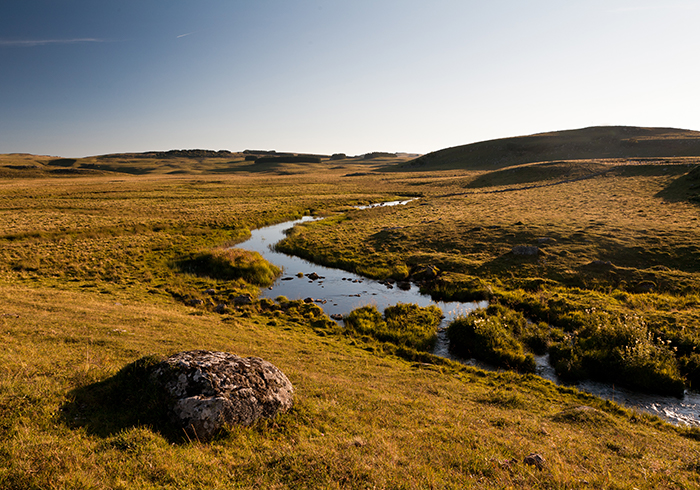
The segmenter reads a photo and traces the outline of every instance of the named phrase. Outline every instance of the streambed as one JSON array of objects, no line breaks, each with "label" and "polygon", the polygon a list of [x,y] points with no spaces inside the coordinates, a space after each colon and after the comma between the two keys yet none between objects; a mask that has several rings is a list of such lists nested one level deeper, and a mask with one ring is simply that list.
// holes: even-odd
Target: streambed
[{"label": "streambed", "polygon": [[[434,354],[486,369],[490,367],[474,360],[457,359],[449,353],[445,329],[455,317],[466,314],[477,308],[487,306],[489,302],[435,302],[428,296],[420,293],[417,286],[413,285],[407,291],[394,285],[391,289],[386,284],[338,269],[321,266],[300,258],[275,251],[273,246],[285,237],[285,231],[297,224],[318,219],[311,217],[304,217],[300,219],[253,230],[250,239],[240,244],[240,248],[260,253],[265,259],[283,269],[283,275],[269,288],[264,290],[260,296],[273,299],[279,296],[295,299],[313,298],[327,315],[344,315],[361,306],[374,305],[382,312],[386,307],[400,303],[414,303],[423,307],[434,304],[441,308],[444,316]],[[619,403],[627,407],[640,409],[659,416],[672,423],[683,425],[700,426],[700,393],[687,392],[682,399],[664,396],[643,394],[608,384],[591,381],[585,381],[575,384],[578,389]],[[536,357],[538,367],[537,374],[558,384],[562,384],[548,361],[548,355]],[[397,201],[381,204],[386,206],[404,204],[410,201]],[[313,273],[320,277],[313,280],[307,276]]]}]

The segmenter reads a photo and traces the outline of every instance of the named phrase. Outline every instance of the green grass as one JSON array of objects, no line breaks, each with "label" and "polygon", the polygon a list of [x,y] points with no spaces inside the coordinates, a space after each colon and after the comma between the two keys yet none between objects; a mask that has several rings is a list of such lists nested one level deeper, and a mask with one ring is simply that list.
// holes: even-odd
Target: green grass
[{"label": "green grass", "polygon": [[179,267],[184,271],[198,275],[227,281],[241,279],[250,284],[263,287],[270,286],[281,273],[279,268],[264,260],[261,254],[236,248],[225,248],[201,252],[179,262]]},{"label": "green grass", "polygon": [[450,351],[464,358],[476,358],[499,367],[509,368],[522,372],[534,372],[536,367],[534,356],[524,351],[523,344],[518,340],[526,328],[526,320],[522,315],[507,309],[495,303],[487,308],[477,310],[466,316],[460,317],[451,322],[448,328],[448,338],[450,342]]},{"label": "green grass", "polygon": [[437,330],[442,318],[442,312],[437,306],[421,307],[414,304],[399,304],[386,308],[383,315],[372,305],[359,308],[354,310],[344,317],[344,324],[347,329],[359,335],[368,335],[378,340],[387,342],[421,351],[432,351],[437,340]]},{"label": "green grass", "polygon": [[[334,222],[332,231],[314,222],[296,229],[279,247],[302,256],[311,253],[315,261],[355,271],[374,271],[373,277],[384,278],[401,269],[421,283],[423,290],[441,299],[471,300],[492,299],[523,313],[533,322],[551,324],[550,334],[531,332],[521,338],[511,338],[506,328],[493,338],[509,346],[505,351],[549,349],[551,331],[565,344],[564,332],[579,339],[573,349],[556,348],[555,357],[561,360],[559,372],[573,378],[594,377],[648,391],[682,392],[682,386],[698,386],[696,353],[700,350],[700,302],[700,274],[697,241],[700,232],[698,206],[692,199],[697,160],[668,158],[641,165],[616,162],[568,162],[566,168],[585,170],[591,165],[606,166],[610,170],[582,180],[552,181],[545,171],[549,164],[518,166],[525,181],[503,181],[504,172],[412,174],[410,181],[396,175],[396,180],[414,187],[420,182],[424,197],[406,206],[348,213]],[[603,335],[596,330],[615,331],[630,318],[639,318],[644,334],[619,336],[622,340],[605,349],[594,348],[590,340]],[[518,256],[511,251],[518,245],[539,247],[537,256]],[[440,271],[436,280],[424,280],[416,274],[430,265]],[[470,182],[492,182],[485,190],[470,190]],[[593,309],[602,313],[600,318],[588,314]]]},{"label": "green grass", "polygon": [[[545,226],[564,235],[591,219],[580,211],[605,214],[593,205],[555,221],[551,209],[567,209],[549,193],[535,196],[541,207],[524,217],[525,195],[436,198],[444,193],[465,191],[450,174],[365,176],[367,164],[343,163],[340,169],[296,175],[262,174],[175,177],[156,174],[14,179],[0,181],[0,340],[0,487],[9,489],[56,488],[559,488],[692,488],[700,485],[698,431],[674,426],[531,375],[487,372],[339,328],[315,304],[281,298],[235,306],[229,298],[260,291],[244,279],[183,272],[177,261],[242,241],[250,229],[307,214],[329,214],[359,204],[420,192],[427,197],[401,208],[354,212],[319,231],[333,241],[349,265],[414,273],[418,266],[435,263],[457,291],[463,286],[545,313],[561,303],[562,313],[592,301],[624,311],[631,309],[672,333],[694,331],[697,308],[692,268],[656,271],[675,285],[667,291],[641,293],[598,286],[574,291],[557,275],[596,254],[596,242],[575,241],[581,255],[573,254],[550,275],[539,263],[511,262],[528,270],[489,268],[491,249],[506,248],[506,229],[521,219],[536,237]],[[193,349],[212,349],[265,358],[280,368],[296,387],[295,407],[282,417],[250,427],[230,427],[206,445],[164,429],[147,393],[139,392],[139,359]],[[654,194],[668,185],[670,178],[638,176],[629,189],[615,188],[634,210],[644,209],[648,217],[633,216],[600,228],[631,225],[657,234],[662,227],[677,247],[689,246],[695,208],[685,201],[659,206]],[[547,461],[542,471],[521,462],[531,452],[541,453]],[[594,201],[602,189],[583,187],[567,196]],[[468,253],[477,225],[484,227],[482,252]],[[690,292],[680,293],[673,277],[686,278]],[[318,228],[308,227],[299,235],[305,239]],[[316,252],[322,257],[331,249],[321,246]],[[226,310],[212,311],[220,303],[230,304]],[[369,243],[376,249],[361,259]]]}]

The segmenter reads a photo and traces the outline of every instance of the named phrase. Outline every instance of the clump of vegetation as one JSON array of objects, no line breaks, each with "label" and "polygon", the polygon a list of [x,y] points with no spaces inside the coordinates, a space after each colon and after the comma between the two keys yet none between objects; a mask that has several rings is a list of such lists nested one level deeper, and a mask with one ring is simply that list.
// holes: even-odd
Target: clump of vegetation
[{"label": "clump of vegetation", "polygon": [[523,315],[498,304],[494,304],[486,308],[477,310],[466,316],[459,317],[450,324],[447,331],[450,344],[450,350],[457,355],[468,358],[472,357],[498,366],[517,370],[523,372],[534,372],[536,367],[534,356],[530,353],[525,352],[522,343],[517,339],[523,333],[527,321]]},{"label": "clump of vegetation", "polygon": [[587,406],[576,406],[564,410],[554,415],[551,419],[557,422],[576,424],[598,428],[608,426],[614,426],[615,422],[614,418],[608,414],[600,410]]},{"label": "clump of vegetation", "polygon": [[344,318],[346,329],[361,335],[367,335],[379,340],[423,351],[429,351],[433,349],[437,340],[437,330],[442,318],[442,311],[436,306],[421,307],[415,304],[400,304],[386,308],[383,316],[374,305],[364,306],[353,311]]},{"label": "clump of vegetation", "polygon": [[281,270],[276,266],[268,262],[258,253],[236,248],[222,248],[200,253],[180,262],[180,266],[184,271],[221,280],[227,280],[242,279],[251,284],[264,287],[272,284],[276,278],[281,274]]},{"label": "clump of vegetation", "polygon": [[574,332],[566,339],[554,344],[550,348],[550,357],[559,375],[571,379],[579,379],[587,377],[607,380],[644,391],[683,396],[684,382],[670,342],[665,341],[659,337],[655,338],[643,320],[636,316],[627,316],[617,317],[605,312],[589,311],[588,321],[584,327]]}]

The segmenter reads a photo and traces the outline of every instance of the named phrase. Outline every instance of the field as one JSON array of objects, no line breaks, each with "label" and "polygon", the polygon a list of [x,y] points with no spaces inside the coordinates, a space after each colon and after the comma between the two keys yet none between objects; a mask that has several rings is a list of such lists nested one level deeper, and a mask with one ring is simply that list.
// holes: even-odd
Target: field
[{"label": "field", "polygon": [[393,176],[425,196],[407,206],[346,213],[330,230],[324,223],[303,225],[282,244],[283,250],[375,277],[416,278],[418,272],[432,266],[442,271],[437,279],[424,283],[424,290],[439,298],[468,300],[488,298],[523,313],[534,323],[544,322],[555,327],[545,332],[515,332],[515,336],[540,336],[556,363],[558,374],[575,379],[592,377],[652,392],[681,394],[684,386],[700,386],[700,334],[698,236],[700,229],[694,186],[698,184],[697,159],[679,158],[630,163],[626,161],[586,161],[531,164],[493,172],[459,175],[452,171]]},{"label": "field", "polygon": [[[260,288],[250,276],[215,278],[202,258],[220,257],[222,247],[243,241],[254,228],[308,214],[334,216],[324,224],[304,226],[284,245],[297,253],[376,277],[417,278],[428,265],[440,270],[437,280],[425,280],[423,287],[442,297],[487,297],[507,311],[559,325],[564,335],[583,332],[587,317],[603,331],[622,317],[639,332],[653,333],[647,356],[672,368],[674,379],[692,385],[691,363],[699,327],[697,239],[699,229],[694,174],[699,161],[689,157],[632,163],[614,160],[560,162],[555,173],[533,163],[504,171],[454,169],[402,171],[391,158],[254,167],[240,155],[226,159],[173,160],[174,173],[151,159],[122,157],[118,166],[95,168],[95,160],[57,163],[51,157],[3,156],[4,177],[0,184],[0,279],[2,354],[0,377],[0,488],[695,488],[700,485],[700,431],[666,423],[527,374],[484,372],[338,327],[315,308],[292,302],[282,309],[262,301],[214,312],[215,306],[243,293],[256,295]],[[190,349],[221,350],[268,359],[286,373],[296,388],[295,409],[274,421],[229,429],[207,444],[171,436],[156,429],[137,406],[113,407],[98,396],[104,384],[124,366],[146,355],[162,356]],[[402,197],[421,197],[407,206],[356,212],[350,206]],[[539,453],[547,460],[541,469],[522,463],[528,454]],[[517,245],[539,246],[538,255],[514,255],[511,249]],[[556,334],[542,333],[547,349],[558,346]],[[585,356],[590,344],[576,353]]]}]

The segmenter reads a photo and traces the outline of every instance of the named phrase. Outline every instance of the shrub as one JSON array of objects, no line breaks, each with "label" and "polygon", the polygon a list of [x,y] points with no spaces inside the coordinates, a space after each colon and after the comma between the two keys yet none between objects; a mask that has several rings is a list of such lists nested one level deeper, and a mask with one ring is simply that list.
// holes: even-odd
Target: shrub
[{"label": "shrub", "polygon": [[697,353],[693,353],[687,356],[684,356],[679,359],[680,368],[690,387],[696,389],[700,386],[700,355]]}]

